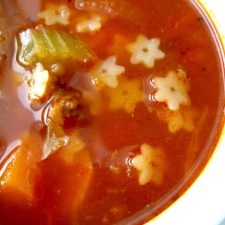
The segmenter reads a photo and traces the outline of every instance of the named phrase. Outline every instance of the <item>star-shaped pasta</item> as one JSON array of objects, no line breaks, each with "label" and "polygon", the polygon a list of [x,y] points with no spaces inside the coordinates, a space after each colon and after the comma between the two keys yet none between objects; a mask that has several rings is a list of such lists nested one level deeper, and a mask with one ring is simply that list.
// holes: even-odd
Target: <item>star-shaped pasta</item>
[{"label": "star-shaped pasta", "polygon": [[165,53],[163,52],[159,49],[160,41],[158,38],[149,39],[147,38],[143,35],[139,35],[137,38],[136,42],[128,44],[127,46],[127,50],[132,54],[130,61],[133,64],[138,64],[142,63],[143,64],[148,68],[153,68],[156,60],[162,59],[165,57]]},{"label": "star-shaped pasta", "polygon": [[164,157],[163,153],[160,149],[154,148],[149,145],[145,143],[141,145],[141,154],[140,154],[136,156],[131,160],[131,164],[138,172],[138,181],[140,185],[145,185],[148,183],[152,182],[156,185],[161,185],[163,181],[164,173]]},{"label": "star-shaped pasta", "polygon": [[35,69],[34,69],[32,74],[31,75],[30,85],[30,90],[29,97],[31,101],[39,100],[45,96],[47,91],[47,87],[49,83],[50,79],[48,71],[44,69],[42,64],[41,63],[37,63]]},{"label": "star-shaped pasta", "polygon": [[111,88],[116,88],[118,85],[118,77],[125,72],[125,67],[121,66],[116,64],[116,57],[114,56],[110,56],[105,60],[100,63],[91,73],[92,78],[92,82],[96,87],[100,89],[105,86],[107,86]]},{"label": "star-shaped pasta", "polygon": [[110,109],[113,110],[123,109],[124,110],[131,115],[134,111],[137,103],[144,101],[143,100],[143,96],[141,84],[141,81],[137,79],[130,80],[126,79],[121,79],[119,84],[117,88],[113,89],[109,89],[105,90],[106,94],[109,98],[110,99],[109,104]]},{"label": "star-shaped pasta", "polygon": [[174,133],[182,129],[186,131],[190,132],[194,131],[195,127],[195,123],[194,122],[196,118],[197,114],[197,111],[192,108],[185,108],[177,111],[170,111],[164,114],[163,117],[161,114],[161,118],[167,123],[168,129],[171,133]]},{"label": "star-shaped pasta", "polygon": [[61,5],[60,7],[53,5],[49,5],[49,6],[46,10],[41,12],[38,14],[39,18],[44,19],[46,25],[52,25],[56,24],[67,25],[69,24],[70,11],[68,7],[65,5]]},{"label": "star-shaped pasta", "polygon": [[167,75],[166,77],[156,77],[152,79],[153,82],[157,89],[156,93],[154,95],[155,100],[159,102],[166,102],[169,109],[174,111],[179,109],[180,105],[190,105],[190,99],[188,93],[189,88],[187,83],[186,74],[183,70],[180,69],[176,71],[170,71]]},{"label": "star-shaped pasta", "polygon": [[90,18],[84,18],[80,19],[76,25],[76,30],[78,33],[82,33],[95,32],[101,29],[102,25],[102,18],[99,16],[95,15]]}]

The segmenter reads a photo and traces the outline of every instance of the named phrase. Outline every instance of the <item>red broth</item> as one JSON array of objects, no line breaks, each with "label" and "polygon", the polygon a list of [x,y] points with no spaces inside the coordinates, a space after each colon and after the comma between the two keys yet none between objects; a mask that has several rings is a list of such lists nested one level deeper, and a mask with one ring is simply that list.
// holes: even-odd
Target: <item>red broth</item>
[{"label": "red broth", "polygon": [[[216,118],[219,114],[222,85],[219,57],[212,35],[209,30],[207,22],[188,1],[176,0],[160,0],[156,1],[140,0],[81,0],[34,1],[19,0],[10,2],[2,0],[0,15],[1,41],[0,126],[0,225],[15,225],[57,225],[114,224],[130,217],[145,208],[150,212],[148,218],[152,218],[159,210],[168,206],[164,199],[174,190],[178,193],[178,188],[197,164],[196,176],[205,163],[209,154],[206,150],[209,140],[215,141],[215,126],[218,126]],[[132,60],[131,55],[136,53],[133,47],[140,35],[145,36],[138,53],[144,55]],[[79,45],[75,42],[68,47],[68,40],[76,37],[83,42]],[[35,74],[46,78],[48,83],[36,81]],[[25,39],[33,48],[29,47],[30,51],[23,51],[26,47]],[[153,58],[154,63],[144,62],[146,57]],[[30,32],[32,38],[20,38]],[[180,195],[175,195],[170,201],[174,201]],[[166,76],[171,83],[164,83]],[[59,37],[58,42],[54,38],[54,34]],[[189,180],[185,185],[191,185]],[[76,50],[80,48],[78,56]]]}]

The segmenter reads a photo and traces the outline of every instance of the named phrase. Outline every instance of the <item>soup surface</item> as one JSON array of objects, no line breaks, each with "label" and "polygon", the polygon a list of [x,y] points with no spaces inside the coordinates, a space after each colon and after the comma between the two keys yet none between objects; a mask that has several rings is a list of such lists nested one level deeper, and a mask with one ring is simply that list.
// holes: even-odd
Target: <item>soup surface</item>
[{"label": "soup surface", "polygon": [[184,179],[198,160],[211,133],[214,125],[219,102],[220,79],[219,66],[214,46],[205,22],[188,1],[174,0],[52,0],[0,0],[0,38],[1,44],[0,107],[0,225],[46,225],[111,224],[121,221],[146,207],[152,209]]}]

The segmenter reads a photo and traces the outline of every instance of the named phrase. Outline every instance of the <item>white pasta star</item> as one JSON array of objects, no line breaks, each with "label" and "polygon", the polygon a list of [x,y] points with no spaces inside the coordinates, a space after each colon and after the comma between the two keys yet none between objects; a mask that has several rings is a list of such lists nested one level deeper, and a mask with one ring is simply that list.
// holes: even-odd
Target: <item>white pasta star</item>
[{"label": "white pasta star", "polygon": [[104,86],[107,86],[111,88],[116,88],[118,85],[118,76],[125,72],[125,68],[116,64],[116,57],[114,56],[110,56],[112,57],[109,57],[105,60],[101,62],[93,72],[93,82],[96,86],[100,88]]},{"label": "white pasta star", "polygon": [[93,32],[95,32],[101,29],[102,25],[102,18],[99,16],[92,16],[91,18],[87,19],[84,18],[79,21],[76,25],[76,31],[80,33]]},{"label": "white pasta star", "polygon": [[106,94],[109,98],[109,106],[111,110],[115,110],[122,109],[126,111],[126,112],[130,114],[134,113],[136,106],[138,103],[143,101],[143,95],[142,90],[141,81],[137,79],[120,79],[120,81],[118,87],[113,89],[109,89],[105,90]]},{"label": "white pasta star", "polygon": [[47,88],[49,81],[49,75],[48,71],[44,69],[42,64],[41,63],[37,63],[35,68],[33,71],[31,81],[30,93],[29,98],[32,100],[37,100],[42,98],[46,94]]},{"label": "white pasta star", "polygon": [[190,99],[188,93],[188,86],[186,82],[186,73],[182,70],[181,69],[176,71],[171,71],[168,73],[166,77],[157,77],[153,78],[153,82],[157,88],[158,89],[154,96],[155,100],[159,102],[166,102],[170,110],[178,110],[181,104],[186,105],[190,105]]},{"label": "white pasta star", "polygon": [[150,182],[152,182],[156,184],[156,185],[160,185],[162,183],[163,179],[163,172],[162,168],[164,167],[164,162],[162,153],[159,149],[155,149],[149,145],[145,143],[141,145],[141,154],[138,155],[133,158],[131,162],[132,166],[138,170],[138,181],[140,185],[144,185]]},{"label": "white pasta star", "polygon": [[38,14],[39,18],[41,18],[45,20],[45,24],[48,25],[60,24],[63,25],[68,25],[69,23],[70,12],[67,6],[65,5],[63,5],[59,7],[53,5],[46,9],[46,10],[41,12]]},{"label": "white pasta star", "polygon": [[127,50],[132,53],[131,59],[130,60],[132,64],[137,64],[142,63],[148,68],[153,68],[156,60],[159,59],[161,59],[165,57],[165,53],[163,52],[159,49],[160,41],[158,38],[151,39],[147,39],[144,35],[139,35],[137,38],[136,42],[128,44],[127,46]]},{"label": "white pasta star", "polygon": [[170,111],[166,112],[161,115],[162,120],[163,120],[167,123],[168,129],[171,133],[174,133],[182,129],[188,132],[193,132],[195,128],[195,124],[194,121],[196,120],[197,112],[197,111],[192,108],[186,108],[188,107],[184,108],[183,108],[177,111]]}]

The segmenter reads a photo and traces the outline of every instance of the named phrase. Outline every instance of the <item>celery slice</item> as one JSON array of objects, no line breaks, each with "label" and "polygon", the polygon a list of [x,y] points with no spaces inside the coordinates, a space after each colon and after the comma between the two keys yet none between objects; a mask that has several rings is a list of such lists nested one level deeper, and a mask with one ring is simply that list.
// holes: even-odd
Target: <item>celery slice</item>
[{"label": "celery slice", "polygon": [[17,43],[18,47],[17,56],[18,62],[25,66],[31,66],[39,62],[45,65],[48,65],[59,62],[65,63],[69,60],[71,62],[85,62],[92,59],[95,56],[92,52],[82,40],[77,37],[73,37],[65,32],[45,27],[41,25],[36,28],[29,28],[24,31],[20,32],[17,38]]}]

